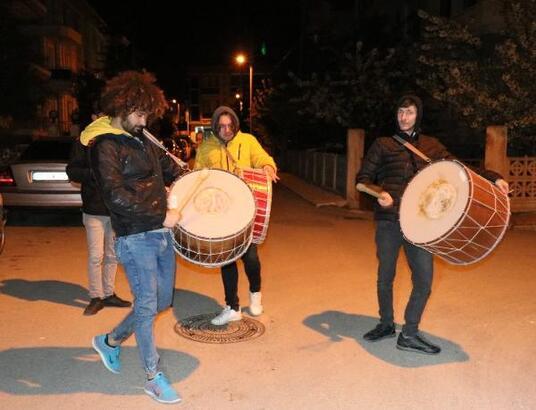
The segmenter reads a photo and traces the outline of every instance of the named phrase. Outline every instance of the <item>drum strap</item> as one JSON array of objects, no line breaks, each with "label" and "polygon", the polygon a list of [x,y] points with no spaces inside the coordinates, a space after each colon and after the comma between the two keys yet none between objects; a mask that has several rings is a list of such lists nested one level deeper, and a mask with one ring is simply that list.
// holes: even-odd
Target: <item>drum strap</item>
[{"label": "drum strap", "polygon": [[406,148],[414,153],[428,163],[432,163],[432,160],[423,153],[420,150],[410,143],[397,135],[393,135],[393,138],[401,144]]},{"label": "drum strap", "polygon": [[237,162],[232,155],[225,144],[222,144],[227,156],[231,162],[234,168],[233,169],[233,174],[236,170],[237,171],[240,173],[241,173],[240,168]]}]

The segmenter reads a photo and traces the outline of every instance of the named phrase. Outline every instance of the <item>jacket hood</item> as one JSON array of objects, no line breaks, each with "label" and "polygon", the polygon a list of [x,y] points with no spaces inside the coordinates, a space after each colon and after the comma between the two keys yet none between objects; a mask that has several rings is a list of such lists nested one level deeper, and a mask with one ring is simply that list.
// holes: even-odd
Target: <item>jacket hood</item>
[{"label": "jacket hood", "polygon": [[128,134],[126,131],[113,127],[111,124],[112,119],[108,116],[103,116],[94,121],[87,126],[82,132],[80,136],[80,140],[83,146],[88,146],[93,139],[100,135],[107,134],[119,135]]},{"label": "jacket hood", "polygon": [[235,131],[234,136],[239,132],[240,128],[240,123],[239,119],[237,115],[231,107],[225,106],[219,106],[214,112],[211,119],[211,128],[214,135],[219,139],[219,135],[217,127],[219,118],[223,113],[231,115],[231,119],[235,127]]},{"label": "jacket hood", "polygon": [[414,132],[419,133],[420,131],[423,113],[423,105],[422,101],[418,96],[409,94],[401,97],[398,101],[395,110],[395,118],[396,130],[397,134],[401,132],[398,123],[397,114],[398,110],[404,101],[408,100],[417,107],[417,115]]}]

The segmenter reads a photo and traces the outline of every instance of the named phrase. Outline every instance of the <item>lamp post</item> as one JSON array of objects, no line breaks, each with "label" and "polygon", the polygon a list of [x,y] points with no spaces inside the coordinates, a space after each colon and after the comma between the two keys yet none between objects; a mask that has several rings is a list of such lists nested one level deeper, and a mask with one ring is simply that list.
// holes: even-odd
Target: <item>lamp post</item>
[{"label": "lamp post", "polygon": [[172,102],[177,105],[177,130],[179,129],[180,125],[180,103],[175,99],[173,99]]},{"label": "lamp post", "polygon": [[[253,96],[253,66],[250,60],[249,65],[249,124],[250,132],[253,132],[252,123]],[[246,56],[244,54],[240,53],[235,57],[235,61],[236,61],[238,65],[242,65],[247,62]]]}]

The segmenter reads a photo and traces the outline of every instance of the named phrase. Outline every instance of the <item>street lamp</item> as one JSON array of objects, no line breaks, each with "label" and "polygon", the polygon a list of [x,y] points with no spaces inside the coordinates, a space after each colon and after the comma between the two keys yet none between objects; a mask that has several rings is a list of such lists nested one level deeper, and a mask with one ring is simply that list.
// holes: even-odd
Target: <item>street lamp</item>
[{"label": "street lamp", "polygon": [[172,103],[177,105],[177,130],[180,126],[180,104],[176,99],[172,99]]},{"label": "street lamp", "polygon": [[[253,133],[252,122],[253,97],[253,67],[251,61],[249,63],[249,123],[250,133]],[[244,54],[240,53],[241,54],[236,55],[235,60],[238,65],[242,65],[247,62],[247,58]]]}]

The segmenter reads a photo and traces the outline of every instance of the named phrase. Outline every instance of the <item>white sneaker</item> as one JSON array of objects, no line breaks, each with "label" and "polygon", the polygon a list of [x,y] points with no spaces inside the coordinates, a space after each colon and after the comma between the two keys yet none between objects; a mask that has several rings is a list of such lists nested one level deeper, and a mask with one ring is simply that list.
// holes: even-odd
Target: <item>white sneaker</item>
[{"label": "white sneaker", "polygon": [[226,324],[232,321],[238,321],[242,319],[242,315],[241,311],[237,311],[233,310],[230,306],[226,306],[222,311],[222,312],[210,321],[214,325],[221,326]]},{"label": "white sneaker", "polygon": [[262,314],[263,312],[263,307],[261,303],[261,301],[262,295],[260,291],[259,292],[255,292],[251,293],[250,291],[250,304],[249,308],[250,312],[253,316],[258,316]]}]

